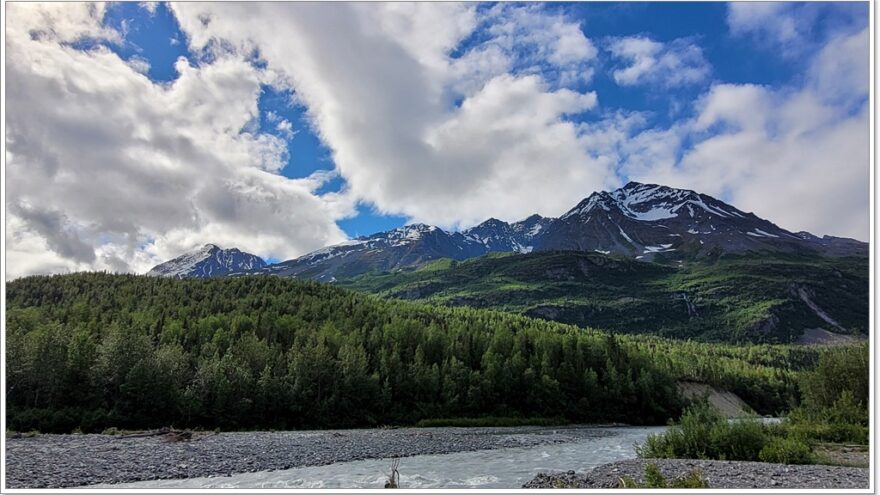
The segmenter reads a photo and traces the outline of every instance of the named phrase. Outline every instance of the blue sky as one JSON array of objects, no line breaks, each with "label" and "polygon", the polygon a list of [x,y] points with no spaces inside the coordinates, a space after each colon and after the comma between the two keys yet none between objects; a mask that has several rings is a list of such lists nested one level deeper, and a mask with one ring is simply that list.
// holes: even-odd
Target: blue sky
[{"label": "blue sky", "polygon": [[[698,45],[711,68],[712,80],[775,86],[799,80],[809,61],[809,50],[796,56],[782,56],[748,36],[733,35],[728,28],[727,4],[690,2],[676,3],[609,3],[549,4],[547,11],[559,11],[577,22],[590,38],[599,40],[610,37],[645,36],[660,42],[688,38]],[[136,57],[146,60],[151,65],[147,75],[155,82],[172,82],[177,74],[173,67],[178,57],[184,57],[197,64],[199,58],[188,49],[187,38],[167,5],[160,3],[152,14],[135,3],[112,4],[104,17],[105,23],[124,33],[124,44],[107,43],[108,47],[125,59]],[[261,132],[281,135],[276,128],[278,122],[266,117],[272,113],[290,122],[294,133],[289,140],[289,158],[281,173],[290,178],[306,177],[318,170],[333,171],[333,155],[316,134],[306,115],[307,109],[301,104],[295,104],[294,91],[279,91],[266,85],[260,99],[261,118],[259,124]],[[688,104],[704,92],[709,82],[678,87],[673,90],[621,86],[614,81],[609,72],[598,70],[593,80],[580,86],[598,92],[603,108],[651,112],[651,118],[645,126],[668,126],[689,112]],[[839,3],[828,7],[811,29],[805,44],[822,42],[826,30],[850,23],[855,25],[867,23],[868,3]],[[361,202],[357,206],[357,215],[338,222],[349,236],[363,235],[400,226],[407,222],[406,215],[380,214],[372,205]],[[345,181],[336,176],[318,192],[339,191],[344,187]],[[577,120],[589,120],[591,116],[582,114]],[[479,39],[485,33],[477,32],[471,36]],[[620,182],[625,182],[630,178],[623,175]]]},{"label": "blue sky", "polygon": [[[33,237],[19,242],[23,250],[46,249],[46,266],[137,269],[203,242],[233,244],[272,259],[284,259],[329,244],[416,221],[452,229],[465,228],[491,216],[514,222],[533,213],[557,216],[595,190],[619,187],[631,179],[685,187],[714,195],[793,230],[867,238],[868,3],[603,2],[534,4],[453,4],[115,3],[93,9],[86,4],[30,4],[13,8],[9,46],[10,86],[23,108],[9,113],[13,172],[21,164],[17,202],[34,215],[17,219]],[[100,192],[94,180],[63,184],[53,179],[58,156],[77,156],[78,175],[100,177]],[[54,238],[31,218],[38,216],[63,226]],[[24,187],[40,171],[49,187]],[[107,201],[118,205],[116,218],[102,212]],[[45,60],[55,61],[59,71],[40,71]],[[67,96],[47,90],[64,85]],[[119,219],[119,211],[142,212]],[[793,207],[799,200],[816,208]]]}]

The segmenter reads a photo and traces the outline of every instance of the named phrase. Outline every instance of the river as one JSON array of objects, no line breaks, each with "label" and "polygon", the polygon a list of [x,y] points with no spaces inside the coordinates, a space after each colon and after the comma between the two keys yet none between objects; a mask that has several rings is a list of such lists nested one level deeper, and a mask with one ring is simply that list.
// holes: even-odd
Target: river
[{"label": "river", "polygon": [[[666,427],[602,427],[602,435],[559,444],[506,448],[435,455],[417,455],[400,459],[400,483],[402,488],[518,488],[540,472],[565,471],[572,470],[584,472],[604,463],[635,457],[634,445],[645,441],[649,434],[662,432]],[[230,476],[159,480],[107,485],[93,485],[93,487],[134,488],[383,488],[391,463],[390,459],[369,459],[363,460],[281,470],[236,474]]]}]

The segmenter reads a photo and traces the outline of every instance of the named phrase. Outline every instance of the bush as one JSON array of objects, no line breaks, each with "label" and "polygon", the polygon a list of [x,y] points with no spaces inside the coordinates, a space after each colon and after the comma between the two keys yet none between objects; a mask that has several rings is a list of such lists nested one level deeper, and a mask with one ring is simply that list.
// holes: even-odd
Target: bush
[{"label": "bush", "polygon": [[739,420],[723,425],[716,426],[711,432],[710,442],[718,459],[731,460],[756,460],[769,439],[765,428],[758,420],[748,420]]},{"label": "bush", "polygon": [[647,464],[645,468],[644,482],[638,482],[632,478],[628,477],[624,477],[620,479],[620,488],[709,488],[708,481],[702,477],[701,471],[695,469],[683,476],[668,480],[663,476],[658,467],[654,464]]},{"label": "bush", "polygon": [[809,439],[818,442],[847,443],[867,445],[869,440],[869,427],[860,425],[841,423],[835,423],[817,422],[800,420],[790,422],[783,427],[784,435]]},{"label": "bush", "polygon": [[730,422],[725,418],[705,399],[695,402],[686,409],[678,425],[673,425],[663,434],[649,436],[645,444],[636,447],[637,456],[645,458],[683,458],[733,460],[756,460],[768,439],[767,428],[756,420],[747,419]]},{"label": "bush", "polygon": [[802,439],[796,438],[773,437],[760,452],[759,459],[764,462],[791,464],[811,464],[814,460],[811,451],[810,445]]}]

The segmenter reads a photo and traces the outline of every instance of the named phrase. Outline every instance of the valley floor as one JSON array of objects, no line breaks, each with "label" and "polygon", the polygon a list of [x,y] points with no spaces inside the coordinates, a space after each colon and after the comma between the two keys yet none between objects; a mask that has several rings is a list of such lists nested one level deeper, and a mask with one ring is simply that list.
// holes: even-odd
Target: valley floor
[{"label": "valley floor", "polygon": [[271,432],[233,432],[201,435],[191,441],[168,443],[158,436],[133,438],[96,434],[62,435],[48,434],[25,438],[8,438],[6,444],[7,488],[54,488],[101,484],[208,477],[316,466],[362,460],[475,451],[516,447],[525,448],[579,442],[612,435],[612,427],[566,427],[407,428]]},{"label": "valley floor", "polygon": [[696,469],[700,471],[710,488],[765,489],[769,488],[796,489],[869,489],[869,469],[862,468],[816,465],[792,465],[755,462],[677,459],[629,459],[599,466],[583,475],[572,471],[566,473],[540,474],[522,487],[527,488],[616,488],[624,476],[644,482],[645,465],[655,464],[666,479],[681,477]]},{"label": "valley floor", "polygon": [[28,438],[6,438],[7,488],[55,488],[92,486],[107,488],[382,488],[392,458],[401,457],[401,486],[405,488],[539,488],[612,488],[625,476],[642,481],[646,463],[656,463],[667,480],[698,469],[711,488],[868,488],[869,472],[866,468],[673,459],[635,459],[634,445],[645,441],[648,435],[662,432],[666,427],[613,427],[589,426],[542,427],[512,427],[445,428],[407,428],[309,431],[198,433],[191,441],[167,442],[157,436],[136,438],[108,435],[38,435]]}]

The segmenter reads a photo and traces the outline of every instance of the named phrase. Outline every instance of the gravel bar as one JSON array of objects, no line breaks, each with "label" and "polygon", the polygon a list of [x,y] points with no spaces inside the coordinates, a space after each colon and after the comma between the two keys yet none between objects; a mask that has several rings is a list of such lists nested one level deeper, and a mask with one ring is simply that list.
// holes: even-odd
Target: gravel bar
[{"label": "gravel bar", "polygon": [[237,473],[277,470],[375,458],[385,458],[555,444],[607,435],[601,428],[572,427],[446,428],[416,428],[281,432],[233,432],[211,435],[190,441],[170,443],[159,437],[126,438],[99,434],[67,435],[44,434],[29,438],[6,438],[6,479],[8,488],[58,488],[98,484],[230,475]]},{"label": "gravel bar", "polygon": [[792,465],[738,461],[716,461],[677,459],[631,459],[598,466],[586,474],[580,474],[570,471],[563,473],[540,474],[522,487],[527,488],[617,488],[621,477],[629,477],[639,481],[644,481],[644,469],[647,464],[656,464],[666,479],[684,476],[694,469],[699,469],[711,488],[808,489],[869,489],[869,469],[819,465]]}]

